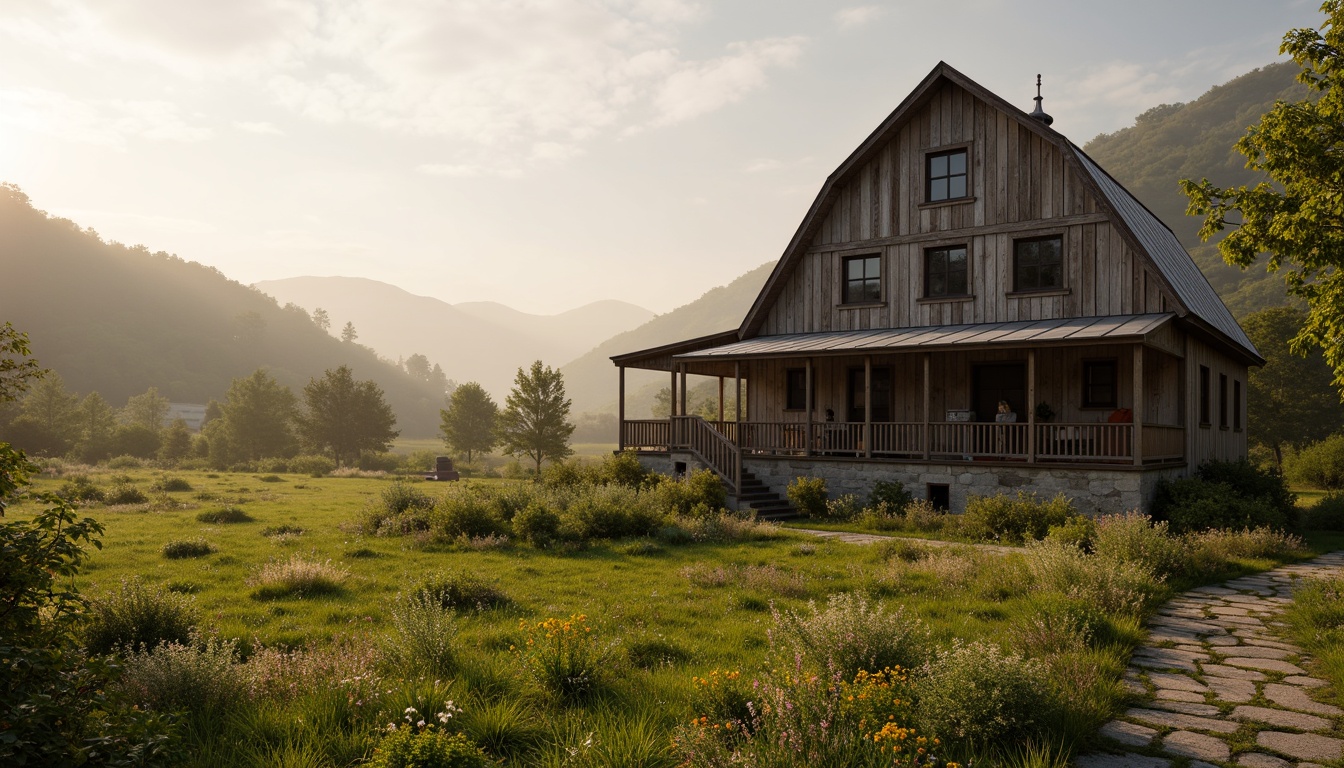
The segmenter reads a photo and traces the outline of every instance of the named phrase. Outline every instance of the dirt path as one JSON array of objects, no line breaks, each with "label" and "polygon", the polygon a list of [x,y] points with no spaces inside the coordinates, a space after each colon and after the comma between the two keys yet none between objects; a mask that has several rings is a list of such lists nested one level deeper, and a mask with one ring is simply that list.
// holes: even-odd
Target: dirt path
[{"label": "dirt path", "polygon": [[1188,758],[1190,768],[1212,768],[1216,764],[1253,768],[1310,768],[1344,758],[1344,710],[1312,699],[1311,691],[1327,682],[1308,675],[1300,665],[1309,659],[1303,650],[1282,639],[1277,616],[1291,601],[1293,583],[1296,579],[1337,575],[1344,571],[1344,552],[1335,552],[1308,562],[1189,591],[1167,602],[1149,622],[1150,638],[1134,654],[1123,682],[1135,696],[1135,704],[1100,732],[1114,748],[1112,753],[1079,756],[1077,768],[1169,768],[1177,758]]}]

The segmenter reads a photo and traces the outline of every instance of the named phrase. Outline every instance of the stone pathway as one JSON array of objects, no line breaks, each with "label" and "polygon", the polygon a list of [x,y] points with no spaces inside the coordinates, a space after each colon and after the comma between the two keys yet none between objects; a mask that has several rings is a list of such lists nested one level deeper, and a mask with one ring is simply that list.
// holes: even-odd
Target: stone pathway
[{"label": "stone pathway", "polygon": [[[1283,640],[1277,630],[1285,626],[1274,618],[1290,600],[1294,580],[1339,574],[1344,567],[1344,552],[1335,552],[1308,562],[1189,591],[1171,600],[1149,621],[1150,637],[1133,655],[1123,682],[1139,702],[1100,730],[1115,748],[1115,754],[1089,754],[1076,759],[1077,768],[1169,768],[1175,758],[1187,758],[1190,768],[1214,768],[1214,764],[1258,768],[1320,768],[1323,763],[1344,760],[1344,710],[1312,699],[1308,690],[1327,684],[1308,675],[1300,664],[1308,659],[1302,650]],[[1131,751],[1141,746],[1148,755]]]}]

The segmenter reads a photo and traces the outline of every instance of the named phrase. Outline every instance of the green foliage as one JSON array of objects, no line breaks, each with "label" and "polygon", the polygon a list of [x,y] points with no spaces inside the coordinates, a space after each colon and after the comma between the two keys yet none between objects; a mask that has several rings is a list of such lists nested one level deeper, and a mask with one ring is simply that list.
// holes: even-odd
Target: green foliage
[{"label": "green foliage", "polygon": [[91,600],[82,632],[84,644],[92,653],[104,654],[143,647],[154,648],[163,643],[187,644],[191,641],[199,616],[191,598],[170,591],[160,586],[148,587],[138,579],[121,581],[119,588]]},{"label": "green foliage", "polygon": [[343,365],[333,370],[327,370],[321,379],[312,379],[303,389],[305,412],[298,417],[298,431],[306,447],[321,452],[328,452],[339,467],[353,461],[364,451],[387,451],[399,432],[394,428],[396,419],[379,386],[373,381],[355,381],[350,367]]},{"label": "green foliage", "polygon": [[1242,495],[1231,483],[1210,481],[1198,476],[1160,481],[1155,496],[1152,513],[1156,519],[1168,521],[1173,532],[1199,531],[1203,530],[1266,526],[1284,527],[1289,521],[1288,515],[1268,498]]},{"label": "green foliage", "polygon": [[[32,380],[43,377],[47,372],[42,370],[36,360],[32,358],[27,334],[16,330],[8,320],[0,326],[0,402],[9,402],[21,400],[30,387]],[[7,185],[0,188],[0,193],[9,196],[20,193],[15,186]],[[0,488],[0,493],[8,493],[11,489]]]},{"label": "green foliage", "polygon": [[679,517],[715,514],[725,506],[727,497],[722,481],[711,469],[700,469],[688,473],[684,478],[678,479],[660,476],[653,488],[653,494],[660,508]]},{"label": "green foliage", "polygon": [[600,633],[594,633],[586,615],[574,614],[567,619],[549,618],[533,623],[521,619],[518,628],[523,637],[513,648],[519,666],[524,675],[543,690],[565,702],[581,702],[602,687],[611,671],[615,643],[599,640]]},{"label": "green foliage", "polygon": [[1123,514],[1107,515],[1095,521],[1091,538],[1091,549],[1097,557],[1120,563],[1133,563],[1147,569],[1162,579],[1181,573],[1184,567],[1186,554],[1182,542],[1169,534],[1167,522],[1153,522],[1150,517],[1137,510]]},{"label": "green foliage", "polygon": [[900,606],[891,612],[862,593],[838,593],[830,596],[824,609],[819,609],[815,603],[809,604],[808,613],[772,610],[774,626],[770,634],[771,643],[779,662],[786,667],[797,664],[819,673],[838,672],[844,679],[850,679],[861,670],[878,670],[892,668],[915,669],[926,661],[931,643],[928,630],[918,618],[908,614]]},{"label": "green foliage", "polygon": [[252,595],[257,599],[266,600],[290,597],[304,597],[342,593],[344,583],[349,577],[348,571],[327,561],[308,560],[296,552],[287,560],[272,560],[258,569],[248,581],[256,588]]},{"label": "green foliage", "polygon": [[93,463],[110,457],[112,436],[117,426],[115,411],[99,392],[90,392],[80,403],[77,414],[79,438],[74,450],[79,459],[86,463]]},{"label": "green foliage", "polygon": [[505,409],[498,417],[498,434],[505,453],[511,456],[526,456],[534,462],[535,469],[539,474],[543,461],[564,459],[573,452],[568,443],[575,426],[568,420],[571,402],[566,396],[562,374],[537,360],[528,370],[518,369],[512,390],[506,399]]},{"label": "green foliage", "polygon": [[224,524],[254,522],[254,518],[237,506],[231,506],[218,509],[202,511],[196,515],[196,521],[212,524]]},{"label": "green foliage", "polygon": [[828,496],[825,478],[797,477],[787,486],[787,496],[794,508],[801,514],[808,517],[824,517],[827,511],[826,504]]},{"label": "green foliage", "polygon": [[1284,447],[1300,447],[1307,443],[1323,439],[1344,427],[1344,405],[1331,385],[1333,373],[1319,350],[1312,349],[1306,354],[1296,353],[1290,343],[1307,321],[1307,314],[1297,307],[1276,307],[1252,314],[1241,320],[1241,325],[1266,361],[1264,366],[1251,368],[1248,375],[1247,390],[1247,418],[1248,438],[1252,443],[1266,446],[1273,452],[1277,465],[1283,467]]},{"label": "green foliage", "polygon": [[119,480],[114,482],[104,495],[104,502],[110,505],[125,505],[146,503],[149,499],[145,493],[129,481]]},{"label": "green foliage", "polygon": [[468,382],[456,388],[451,395],[448,408],[440,411],[441,421],[441,432],[446,446],[451,450],[465,457],[470,463],[473,453],[489,453],[499,442],[496,427],[499,412],[498,407],[488,393],[476,382]]},{"label": "green foliage", "polygon": [[600,471],[601,482],[634,488],[643,487],[650,482],[652,475],[643,465],[635,452],[629,450],[606,456],[601,464]]},{"label": "green foliage", "polygon": [[868,499],[868,506],[875,508],[884,504],[893,509],[903,509],[914,500],[912,495],[900,481],[890,480],[880,480],[874,483]]},{"label": "green foliage", "polygon": [[157,388],[151,386],[144,393],[130,397],[121,412],[121,419],[126,425],[140,427],[157,434],[163,429],[164,423],[170,410],[170,402],[167,397],[160,395]]},{"label": "green foliage", "polygon": [[512,525],[515,536],[538,548],[545,548],[556,542],[559,537],[561,526],[561,517],[543,503],[534,501],[513,516]]},{"label": "green foliage", "polygon": [[980,749],[1002,744],[1021,743],[1039,735],[1041,715],[1051,706],[1045,668],[1038,662],[1003,652],[997,645],[977,642],[969,644],[956,643],[926,666],[917,684],[917,717],[924,730],[947,742],[953,740]]},{"label": "green foliage", "polygon": [[150,711],[191,713],[199,724],[210,727],[237,710],[248,698],[248,680],[239,662],[236,642],[209,637],[197,643],[166,642],[155,646],[142,646],[126,653],[123,659],[124,670],[117,687],[130,700]]},{"label": "green foliage", "polygon": [[1283,269],[1289,293],[1306,300],[1309,317],[1293,342],[1300,351],[1310,345],[1318,346],[1335,372],[1335,385],[1344,387],[1344,351],[1336,341],[1344,331],[1344,315],[1339,309],[1344,299],[1344,226],[1344,198],[1338,194],[1338,180],[1344,176],[1344,156],[1338,151],[1344,136],[1344,2],[1328,0],[1320,8],[1327,18],[1320,29],[1295,29],[1286,33],[1279,52],[1289,54],[1302,70],[1297,79],[1316,94],[1297,102],[1279,101],[1235,144],[1250,168],[1265,172],[1273,183],[1221,188],[1205,179],[1198,183],[1185,179],[1180,184],[1190,200],[1188,213],[1205,218],[1199,235],[1208,240],[1232,223],[1233,229],[1217,246],[1226,262],[1245,268],[1254,264],[1262,253],[1269,253],[1267,268],[1272,272]]},{"label": "green foliage", "polygon": [[1043,539],[1052,527],[1062,525],[1077,514],[1070,500],[1061,494],[1043,502],[1033,493],[1019,492],[1014,498],[1004,494],[993,496],[969,496],[962,522],[965,533],[975,539],[1013,543]]},{"label": "green foliage", "polygon": [[163,556],[169,559],[177,559],[203,557],[214,552],[214,547],[201,538],[184,540],[176,540],[165,543],[161,549]]},{"label": "green foliage", "polygon": [[1332,496],[1344,488],[1344,434],[1335,434],[1307,446],[1291,456],[1287,462],[1287,472],[1295,483],[1324,490]]},{"label": "green foliage", "polygon": [[1344,531],[1344,497],[1337,496],[1322,498],[1304,513],[1301,526],[1305,530]]},{"label": "green foliage", "polygon": [[1094,605],[1107,612],[1140,615],[1163,594],[1163,577],[1141,563],[1117,559],[1113,556],[1090,555],[1068,543],[1048,539],[1028,544],[1026,556],[1027,569],[1039,587]]},{"label": "green foliage", "polygon": [[75,394],[67,392],[62,378],[57,372],[47,372],[23,401],[19,417],[8,427],[14,443],[36,454],[56,456],[66,454],[79,438],[79,399]]},{"label": "green foliage", "polygon": [[150,486],[151,490],[158,492],[189,492],[193,490],[190,482],[183,478],[169,475],[163,475],[156,479]]},{"label": "green foliage", "polygon": [[289,462],[289,470],[294,473],[308,475],[312,477],[324,477],[330,474],[336,469],[337,465],[334,460],[326,456],[310,454],[294,456]]},{"label": "green foliage", "polygon": [[392,732],[380,741],[372,759],[368,764],[370,768],[488,768],[492,763],[485,754],[462,734],[451,734],[435,728],[431,725],[419,729],[407,724]]},{"label": "green foliage", "polygon": [[133,457],[139,459],[152,459],[156,457],[162,444],[162,438],[158,431],[152,429],[142,424],[121,424],[116,427],[111,436],[109,450],[114,457]]},{"label": "green foliage", "polygon": [[192,448],[192,433],[183,419],[175,419],[162,432],[160,446],[156,456],[163,462],[174,465],[178,462],[190,456]]},{"label": "green foliage", "polygon": [[221,408],[221,427],[229,445],[233,460],[255,460],[268,457],[292,456],[298,448],[293,426],[298,415],[297,400],[289,388],[280,384],[263,369],[257,369],[249,377],[233,379]]},{"label": "green foliage", "polygon": [[426,676],[431,678],[448,676],[455,671],[458,624],[456,616],[448,606],[443,605],[440,596],[424,590],[419,590],[400,597],[391,610],[393,631],[386,642],[385,655],[394,670],[406,677]]},{"label": "green foliage", "polygon": [[489,500],[469,487],[460,485],[454,487],[439,500],[430,515],[430,527],[438,537],[452,541],[460,536],[472,538],[506,534],[510,532],[508,525],[500,516]]},{"label": "green foliage", "polygon": [[482,611],[506,606],[512,601],[494,585],[469,572],[461,570],[436,571],[422,579],[413,590],[413,594],[418,594],[446,609],[454,609],[462,611]]},{"label": "green foliage", "polygon": [[434,499],[411,484],[401,480],[396,480],[381,493],[382,508],[390,515],[399,515],[412,510],[430,510],[434,505]]},{"label": "green foliage", "polygon": [[78,503],[101,502],[105,500],[105,494],[87,475],[80,474],[69,477],[63,484],[56,494],[68,503]]}]

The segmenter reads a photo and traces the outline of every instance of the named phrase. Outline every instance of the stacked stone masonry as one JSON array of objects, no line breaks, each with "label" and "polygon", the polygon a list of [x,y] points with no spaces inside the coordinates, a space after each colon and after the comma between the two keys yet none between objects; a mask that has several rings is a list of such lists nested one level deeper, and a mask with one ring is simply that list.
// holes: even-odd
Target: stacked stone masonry
[{"label": "stacked stone masonry", "polygon": [[[1344,568],[1344,552],[1335,552],[1312,561],[1185,592],[1164,605],[1150,621],[1148,642],[1136,651],[1124,678],[1134,704],[1100,731],[1113,750],[1078,757],[1077,768],[1170,768],[1183,758],[1190,767],[1301,768],[1339,764],[1344,757],[1344,709],[1313,699],[1310,691],[1327,683],[1309,675],[1302,665],[1309,660],[1303,650],[1285,641],[1277,616],[1290,601],[1296,579],[1339,575]],[[1132,752],[1137,747],[1150,754]]]}]

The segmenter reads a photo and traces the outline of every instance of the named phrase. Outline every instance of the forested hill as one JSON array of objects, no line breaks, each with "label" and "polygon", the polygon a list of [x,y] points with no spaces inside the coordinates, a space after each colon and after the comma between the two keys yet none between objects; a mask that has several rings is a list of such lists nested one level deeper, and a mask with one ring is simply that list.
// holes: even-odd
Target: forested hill
[{"label": "forested hill", "polygon": [[1266,274],[1262,266],[1245,271],[1225,265],[1213,243],[1201,243],[1197,234],[1202,220],[1185,215],[1187,200],[1178,187],[1179,179],[1208,179],[1220,186],[1251,184],[1264,180],[1264,176],[1245,167],[1246,158],[1232,147],[1277,100],[1300,101],[1309,91],[1294,79],[1300,68],[1288,61],[1260,68],[1214,88],[1190,103],[1158,105],[1139,116],[1132,127],[1099,136],[1086,144],[1085,151],[1174,230],[1236,317],[1285,302],[1282,276]]},{"label": "forested hill", "polygon": [[211,398],[222,399],[233,378],[247,376],[261,366],[297,393],[310,379],[342,364],[349,364],[357,378],[376,380],[395,412],[404,437],[432,436],[438,431],[442,394],[359,345],[340,342],[316,326],[302,309],[281,307],[268,296],[231,280],[214,269],[167,254],[103,241],[93,232],[35,209],[19,189],[0,185],[0,318],[30,335],[33,352],[43,366],[59,372],[70,390],[83,394],[96,390],[114,405],[153,386],[172,401],[204,403]]}]

